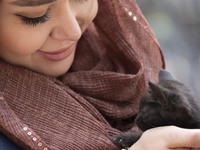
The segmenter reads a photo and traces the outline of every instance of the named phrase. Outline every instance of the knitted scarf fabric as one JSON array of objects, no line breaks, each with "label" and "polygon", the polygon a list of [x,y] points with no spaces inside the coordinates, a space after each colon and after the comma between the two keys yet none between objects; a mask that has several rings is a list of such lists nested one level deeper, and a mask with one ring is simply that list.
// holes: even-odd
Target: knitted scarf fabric
[{"label": "knitted scarf fabric", "polygon": [[120,149],[110,141],[110,137],[114,134],[120,133],[123,130],[131,129],[134,130],[134,119],[138,111],[138,107],[140,96],[145,87],[148,80],[157,82],[157,75],[160,67],[164,67],[163,57],[158,44],[153,34],[136,3],[134,0],[99,0],[99,10],[97,16],[93,22],[84,33],[78,44],[75,59],[72,66],[68,72],[59,78],[50,77],[34,72],[22,67],[11,65],[2,61],[0,63],[0,131],[13,141],[24,149],[47,150],[116,150]]}]

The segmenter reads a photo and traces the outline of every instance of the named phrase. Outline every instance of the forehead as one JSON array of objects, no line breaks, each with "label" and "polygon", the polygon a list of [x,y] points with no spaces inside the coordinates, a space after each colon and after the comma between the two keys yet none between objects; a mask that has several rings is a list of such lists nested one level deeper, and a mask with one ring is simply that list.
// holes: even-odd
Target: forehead
[{"label": "forehead", "polygon": [[55,1],[58,1],[56,0],[13,0],[10,2],[12,5],[21,6],[37,6],[46,4],[51,3]]}]

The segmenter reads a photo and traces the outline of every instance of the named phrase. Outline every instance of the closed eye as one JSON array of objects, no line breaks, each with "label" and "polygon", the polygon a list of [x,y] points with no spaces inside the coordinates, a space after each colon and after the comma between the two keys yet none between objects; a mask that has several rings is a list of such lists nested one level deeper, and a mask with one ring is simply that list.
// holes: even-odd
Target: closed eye
[{"label": "closed eye", "polygon": [[17,17],[18,15],[21,19],[23,24],[28,25],[30,25],[34,27],[38,25],[38,24],[42,24],[48,21],[50,17],[49,14],[49,10],[51,9],[48,9],[46,13],[44,15],[37,17],[34,18],[28,17],[22,15],[16,14]]}]

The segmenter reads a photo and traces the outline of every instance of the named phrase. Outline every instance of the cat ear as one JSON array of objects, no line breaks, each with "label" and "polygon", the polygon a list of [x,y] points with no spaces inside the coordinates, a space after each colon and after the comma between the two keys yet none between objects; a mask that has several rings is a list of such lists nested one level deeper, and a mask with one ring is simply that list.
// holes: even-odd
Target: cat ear
[{"label": "cat ear", "polygon": [[177,81],[176,77],[169,72],[165,70],[161,69],[160,68],[159,75],[159,82],[161,82],[167,80],[173,80]]},{"label": "cat ear", "polygon": [[167,105],[168,103],[167,95],[169,94],[169,91],[163,87],[160,86],[149,81],[149,88],[152,99],[156,102],[157,102],[163,106]]}]

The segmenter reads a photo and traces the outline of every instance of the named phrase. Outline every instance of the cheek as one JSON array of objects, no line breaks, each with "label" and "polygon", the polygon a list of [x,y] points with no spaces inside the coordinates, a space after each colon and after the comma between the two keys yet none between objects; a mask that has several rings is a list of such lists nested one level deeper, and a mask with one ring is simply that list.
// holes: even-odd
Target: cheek
[{"label": "cheek", "polygon": [[89,16],[91,17],[89,18],[91,21],[96,17],[98,10],[98,1],[97,0],[93,0],[93,3],[91,11]]},{"label": "cheek", "polygon": [[[45,33],[40,32],[32,30],[31,30],[28,28],[20,28],[16,26],[16,27],[9,28],[9,27],[4,28],[0,26],[1,30],[0,35],[0,42],[1,54],[3,50],[5,54],[6,53],[15,53],[21,55],[27,55],[33,53],[37,50],[42,46],[46,39]],[[31,26],[30,28],[32,28]]]},{"label": "cheek", "polygon": [[77,10],[77,17],[79,21],[80,19],[80,23],[81,22],[83,26],[82,27],[83,31],[82,29],[83,33],[85,30],[92,21],[96,16],[98,11],[98,4],[97,0],[92,0],[91,4],[90,4],[87,6],[80,9],[79,10],[78,12]]}]

